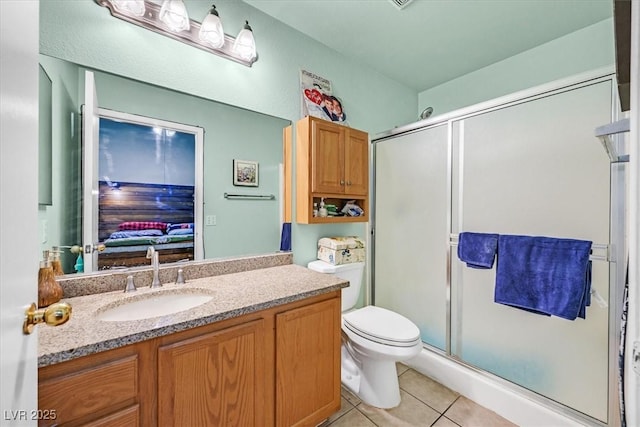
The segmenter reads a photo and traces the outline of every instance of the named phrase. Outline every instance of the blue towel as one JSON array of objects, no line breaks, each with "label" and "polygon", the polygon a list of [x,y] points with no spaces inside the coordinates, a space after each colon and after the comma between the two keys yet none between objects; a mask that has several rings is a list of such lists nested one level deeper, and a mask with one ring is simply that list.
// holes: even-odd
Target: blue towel
[{"label": "blue towel", "polygon": [[498,243],[498,256],[495,291],[495,302],[520,308],[542,314],[553,315],[573,321],[578,317],[585,318],[586,308],[590,303],[591,273],[591,264],[589,257],[592,241],[525,236],[500,235]]},{"label": "blue towel", "polygon": [[458,258],[472,268],[487,269],[491,269],[493,266],[498,244],[498,234],[494,234],[467,232],[463,232],[459,234],[458,243]]},{"label": "blue towel", "polygon": [[291,223],[282,223],[280,250],[283,251],[291,251],[292,248],[291,243]]}]

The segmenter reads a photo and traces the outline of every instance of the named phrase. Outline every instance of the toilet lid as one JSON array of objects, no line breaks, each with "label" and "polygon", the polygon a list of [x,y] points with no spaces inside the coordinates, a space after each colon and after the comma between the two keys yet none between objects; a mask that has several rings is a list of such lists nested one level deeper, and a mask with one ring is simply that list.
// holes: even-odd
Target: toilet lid
[{"label": "toilet lid", "polygon": [[345,327],[354,333],[372,341],[387,345],[396,346],[412,346],[419,342],[420,336],[419,330],[415,324],[408,319],[401,315],[392,311],[380,307],[372,306],[369,306],[344,314],[343,319]]}]

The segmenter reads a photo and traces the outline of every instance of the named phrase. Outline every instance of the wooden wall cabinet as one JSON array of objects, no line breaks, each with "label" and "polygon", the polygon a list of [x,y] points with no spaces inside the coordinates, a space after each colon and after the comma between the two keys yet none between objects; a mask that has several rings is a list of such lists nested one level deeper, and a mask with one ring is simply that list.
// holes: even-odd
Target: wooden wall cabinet
[{"label": "wooden wall cabinet", "polygon": [[[317,118],[309,116],[299,120],[296,124],[296,219],[298,223],[321,223],[364,222],[368,221],[369,163],[369,141],[368,134],[362,131]],[[348,200],[354,200],[364,211],[364,216],[313,217],[313,203],[319,203],[323,197],[326,203],[335,204],[340,211]]]},{"label": "wooden wall cabinet", "polygon": [[43,426],[211,426],[278,426],[315,426],[340,409],[340,290],[299,301],[112,350],[45,367],[39,369],[39,409],[44,413],[52,410],[56,417],[38,422]]}]

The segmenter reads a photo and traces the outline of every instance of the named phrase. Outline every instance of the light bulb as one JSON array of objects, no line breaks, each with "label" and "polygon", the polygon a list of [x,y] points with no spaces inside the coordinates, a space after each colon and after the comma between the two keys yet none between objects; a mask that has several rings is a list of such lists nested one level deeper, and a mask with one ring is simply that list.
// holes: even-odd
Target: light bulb
[{"label": "light bulb", "polygon": [[215,48],[221,48],[224,44],[225,40],[223,27],[217,11],[214,4],[207,15],[202,22],[199,33],[200,39]]},{"label": "light bulb", "polygon": [[123,13],[129,14],[137,16],[143,16],[145,13],[145,7],[144,0],[111,0],[111,4],[113,5],[115,9]]},{"label": "light bulb", "polygon": [[159,19],[173,31],[178,32],[190,30],[190,24],[188,14],[185,6],[182,0],[164,0],[159,15]]},{"label": "light bulb", "polygon": [[256,57],[256,46],[251,27],[249,25],[247,20],[245,25],[238,35],[234,43],[233,50],[242,58],[246,60],[250,60]]}]

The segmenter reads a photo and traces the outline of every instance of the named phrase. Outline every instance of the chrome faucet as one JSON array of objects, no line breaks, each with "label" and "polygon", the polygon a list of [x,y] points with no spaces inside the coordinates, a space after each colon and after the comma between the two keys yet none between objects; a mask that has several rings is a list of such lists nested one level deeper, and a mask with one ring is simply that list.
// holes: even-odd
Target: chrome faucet
[{"label": "chrome faucet", "polygon": [[128,275],[127,277],[127,281],[126,286],[124,290],[125,293],[130,292],[136,291],[137,290],[135,285],[133,275]]},{"label": "chrome faucet", "polygon": [[181,268],[179,268],[177,272],[177,275],[176,284],[185,284],[186,282],[185,278],[184,277],[183,269]]},{"label": "chrome faucet", "polygon": [[159,254],[152,245],[147,249],[146,258],[151,260],[151,265],[153,269],[153,278],[152,282],[150,286],[152,288],[161,287],[162,285],[159,279]]}]

